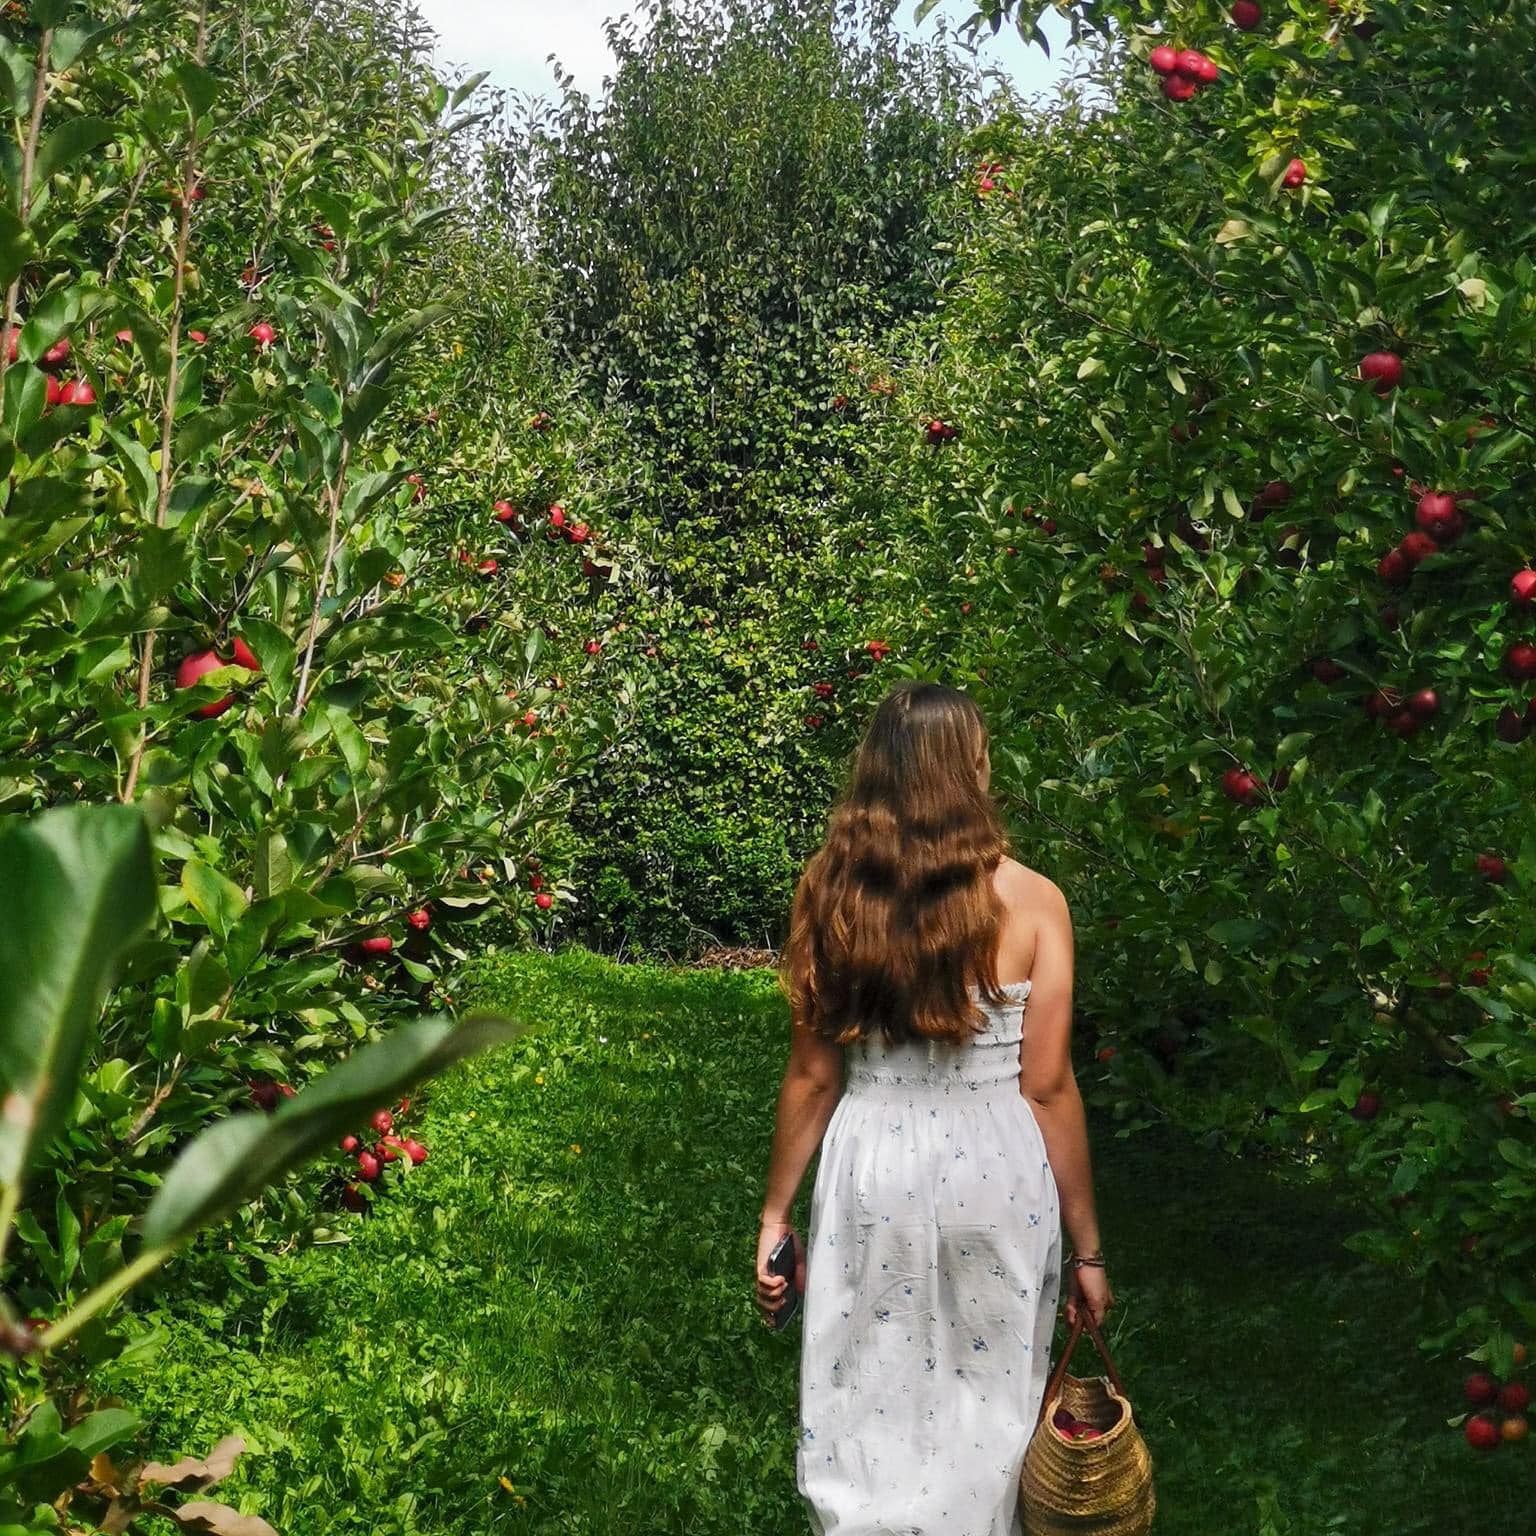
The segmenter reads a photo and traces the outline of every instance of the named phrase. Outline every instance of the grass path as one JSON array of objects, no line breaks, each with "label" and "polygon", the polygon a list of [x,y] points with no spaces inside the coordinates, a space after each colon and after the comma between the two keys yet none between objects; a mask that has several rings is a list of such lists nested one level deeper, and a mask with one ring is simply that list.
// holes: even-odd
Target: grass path
[{"label": "grass path", "polygon": [[[539,1022],[535,1033],[435,1084],[421,1131],[433,1157],[366,1219],[342,1218],[352,1241],[277,1257],[238,1285],[208,1252],[179,1264],[162,1296],[169,1342],[135,1396],[152,1420],[157,1451],[203,1450],[234,1428],[253,1449],[223,1493],[290,1536],[478,1536],[489,1532],[575,1536],[806,1536],[793,1468],[799,1325],[776,1337],[760,1326],[751,1299],[751,1262],[777,1084],[786,1046],[783,1010],[767,974],[677,973],[568,954],[501,957],[480,963],[461,994]],[[1536,1461],[1520,1446],[1479,1461],[1447,1427],[1460,1374],[1453,1362],[1421,1364],[1410,1341],[1410,1293],[1338,1246],[1353,1223],[1320,1193],[1277,1190],[1264,1173],[1158,1133],[1122,1141],[1091,1124],[1104,1234],[1119,1302],[1108,1333],[1158,1463],[1161,1536],[1403,1536],[1528,1529]]]}]

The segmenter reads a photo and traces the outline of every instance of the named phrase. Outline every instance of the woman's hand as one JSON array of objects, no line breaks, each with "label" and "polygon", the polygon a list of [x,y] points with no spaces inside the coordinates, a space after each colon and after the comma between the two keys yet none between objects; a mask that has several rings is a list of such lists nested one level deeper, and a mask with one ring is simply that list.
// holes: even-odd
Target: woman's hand
[{"label": "woman's hand", "polygon": [[770,1274],[767,1266],[769,1255],[786,1232],[791,1233],[795,1257],[795,1289],[803,1295],[805,1285],[806,1263],[804,1249],[792,1223],[764,1223],[760,1226],[756,1265],[756,1299],[766,1321],[770,1322],[786,1298],[787,1279],[783,1276]]},{"label": "woman's hand", "polygon": [[1071,1269],[1072,1284],[1064,1309],[1068,1327],[1076,1328],[1079,1307],[1086,1305],[1088,1316],[1096,1326],[1101,1326],[1105,1315],[1115,1300],[1104,1268],[1095,1264]]}]

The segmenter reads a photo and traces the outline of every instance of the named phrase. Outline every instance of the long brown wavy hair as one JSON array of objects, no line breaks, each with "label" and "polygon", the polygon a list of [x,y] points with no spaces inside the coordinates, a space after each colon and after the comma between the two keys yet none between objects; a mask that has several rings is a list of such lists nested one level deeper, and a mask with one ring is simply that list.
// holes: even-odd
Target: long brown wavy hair
[{"label": "long brown wavy hair", "polygon": [[891,1043],[918,1038],[962,1040],[985,1025],[970,988],[994,1004],[1006,1000],[995,975],[1002,913],[991,880],[999,861],[1012,850],[994,801],[979,779],[990,739],[980,712],[967,694],[942,684],[908,680],[894,687],[875,711],[829,819],[824,844],[809,858],[797,885],[778,977],[796,1024],[845,1046],[880,1029]]}]

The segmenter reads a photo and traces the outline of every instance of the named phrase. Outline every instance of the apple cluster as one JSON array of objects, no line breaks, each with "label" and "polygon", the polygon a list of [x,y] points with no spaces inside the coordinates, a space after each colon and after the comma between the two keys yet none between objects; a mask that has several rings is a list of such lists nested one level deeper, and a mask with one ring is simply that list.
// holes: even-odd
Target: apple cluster
[{"label": "apple cluster", "polygon": [[1402,586],[1409,582],[1415,569],[1425,560],[1454,544],[1465,533],[1466,523],[1455,494],[1442,491],[1423,491],[1418,500],[1415,519],[1416,527],[1378,562],[1378,573],[1389,586]]},{"label": "apple cluster", "polygon": [[[355,1176],[347,1177],[341,1196],[342,1205],[349,1211],[361,1212],[367,1209],[369,1200],[361,1185],[376,1185],[390,1164],[397,1164],[401,1169],[420,1165],[428,1159],[428,1148],[416,1138],[399,1136],[396,1129],[397,1121],[410,1113],[412,1100],[402,1099],[394,1112],[383,1107],[371,1115],[366,1136],[346,1135],[339,1143],[340,1150],[355,1160]],[[375,1138],[369,1145],[368,1134]]]},{"label": "apple cluster", "polygon": [[1112,1411],[1109,1423],[1102,1426],[1080,1418],[1064,1407],[1058,1408],[1052,1416],[1052,1425],[1064,1440],[1075,1442],[1086,1442],[1100,1439],[1119,1422],[1123,1411],[1117,1403],[1112,1405]]},{"label": "apple cluster", "polygon": [[[81,377],[61,378],[60,371],[73,355],[72,341],[67,337],[61,337],[45,352],[35,365],[45,373],[45,402],[48,409],[61,405],[88,407],[96,404],[97,397],[90,380]],[[7,352],[9,363],[14,364],[19,360],[20,321],[12,319]]]},{"label": "apple cluster", "polygon": [[954,440],[959,434],[959,430],[956,426],[935,417],[927,422],[925,430],[927,443],[932,447]]},{"label": "apple cluster", "polygon": [[[1471,1409],[1462,1428],[1467,1442],[1476,1449],[1493,1450],[1503,1443],[1513,1443],[1526,1440],[1529,1432],[1527,1413],[1532,1398],[1529,1389],[1522,1381],[1501,1382],[1487,1371],[1479,1371],[1466,1378],[1463,1395]],[[1518,1368],[1525,1363],[1527,1352],[1524,1346],[1516,1344],[1515,1363]]]},{"label": "apple cluster", "polygon": [[1196,49],[1178,49],[1167,44],[1153,49],[1149,56],[1149,65],[1162,78],[1162,93],[1172,101],[1185,102],[1193,98],[1204,86],[1215,83],[1219,78],[1219,67],[1209,56]]}]

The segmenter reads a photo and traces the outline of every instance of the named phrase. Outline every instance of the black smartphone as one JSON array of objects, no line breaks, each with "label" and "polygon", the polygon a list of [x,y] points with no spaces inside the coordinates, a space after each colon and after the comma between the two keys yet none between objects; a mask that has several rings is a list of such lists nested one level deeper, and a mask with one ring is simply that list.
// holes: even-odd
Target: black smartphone
[{"label": "black smartphone", "polygon": [[771,1316],[771,1325],[775,1331],[783,1330],[799,1310],[800,1295],[795,1282],[796,1257],[793,1233],[786,1232],[771,1251],[767,1261],[767,1268],[770,1274],[782,1276],[788,1280],[786,1299]]}]

